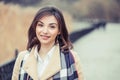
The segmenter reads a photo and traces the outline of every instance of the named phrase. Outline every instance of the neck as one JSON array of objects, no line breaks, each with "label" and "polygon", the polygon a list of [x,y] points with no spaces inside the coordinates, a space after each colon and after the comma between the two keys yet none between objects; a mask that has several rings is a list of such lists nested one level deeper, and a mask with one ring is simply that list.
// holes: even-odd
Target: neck
[{"label": "neck", "polygon": [[41,44],[41,48],[40,49],[39,54],[43,59],[45,57],[48,52],[49,52],[52,47],[53,47],[54,43],[50,43],[52,44]]}]

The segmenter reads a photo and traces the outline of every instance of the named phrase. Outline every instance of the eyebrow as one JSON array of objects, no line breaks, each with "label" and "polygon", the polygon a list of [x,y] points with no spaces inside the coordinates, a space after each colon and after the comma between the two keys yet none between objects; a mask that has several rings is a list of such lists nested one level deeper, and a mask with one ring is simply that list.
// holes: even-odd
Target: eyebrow
[{"label": "eyebrow", "polygon": [[50,25],[59,25],[56,23],[50,23]]},{"label": "eyebrow", "polygon": [[[59,25],[56,23],[51,23],[48,25]],[[38,22],[39,22],[43,24],[45,24],[43,22],[39,20]]]},{"label": "eyebrow", "polygon": [[38,22],[43,23],[41,24],[45,24],[43,22],[39,20]]}]

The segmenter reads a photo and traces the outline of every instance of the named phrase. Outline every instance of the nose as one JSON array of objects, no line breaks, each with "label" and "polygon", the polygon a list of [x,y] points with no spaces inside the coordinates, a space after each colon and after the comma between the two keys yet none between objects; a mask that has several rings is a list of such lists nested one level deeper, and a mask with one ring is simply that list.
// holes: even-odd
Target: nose
[{"label": "nose", "polygon": [[48,33],[48,28],[46,27],[44,27],[42,31],[44,33]]}]

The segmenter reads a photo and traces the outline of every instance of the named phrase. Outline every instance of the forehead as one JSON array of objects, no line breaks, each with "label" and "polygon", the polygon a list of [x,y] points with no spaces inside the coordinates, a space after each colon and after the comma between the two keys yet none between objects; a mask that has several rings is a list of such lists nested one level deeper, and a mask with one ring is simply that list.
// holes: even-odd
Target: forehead
[{"label": "forehead", "polygon": [[53,15],[46,15],[44,16],[40,18],[39,17],[39,21],[43,22],[44,24],[44,22],[47,23],[54,23],[58,24],[58,22],[55,16]]}]

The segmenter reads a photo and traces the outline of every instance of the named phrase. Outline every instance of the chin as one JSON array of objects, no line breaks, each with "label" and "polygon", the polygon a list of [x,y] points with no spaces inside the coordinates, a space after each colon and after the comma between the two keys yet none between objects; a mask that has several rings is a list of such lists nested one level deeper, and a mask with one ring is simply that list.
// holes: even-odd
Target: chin
[{"label": "chin", "polygon": [[41,44],[51,45],[49,44],[53,43],[55,42],[47,41],[41,41]]},{"label": "chin", "polygon": [[41,44],[49,44],[51,42],[47,42],[43,41],[45,42],[41,41]]}]

